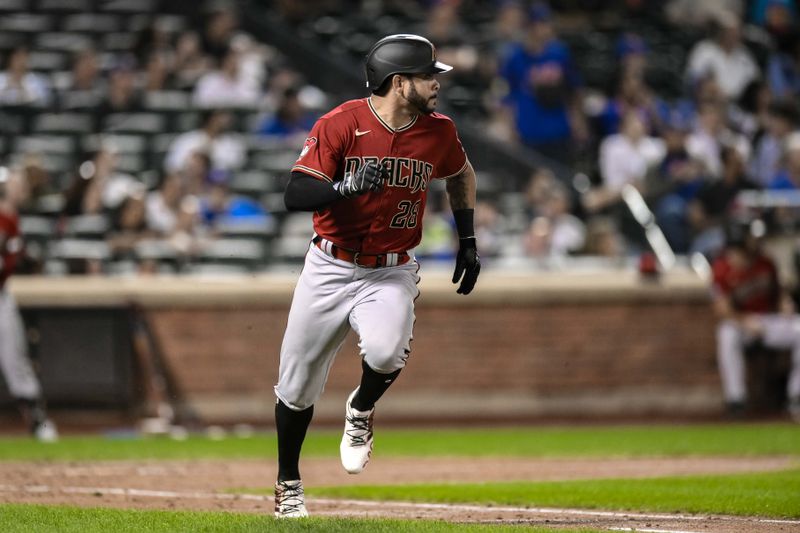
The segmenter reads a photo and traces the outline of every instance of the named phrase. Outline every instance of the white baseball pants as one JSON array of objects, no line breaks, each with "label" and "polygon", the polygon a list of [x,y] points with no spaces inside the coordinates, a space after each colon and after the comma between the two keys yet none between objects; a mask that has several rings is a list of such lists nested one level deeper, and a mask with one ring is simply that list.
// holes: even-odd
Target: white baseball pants
[{"label": "white baseball pants", "polygon": [[10,292],[0,289],[0,367],[11,395],[16,398],[29,399],[37,399],[41,393],[40,385],[28,357],[24,326],[14,297]]},{"label": "white baseball pants", "polygon": [[418,295],[418,264],[413,259],[404,265],[378,268],[363,268],[329,256],[312,244],[306,256],[303,270],[296,286],[280,353],[279,381],[275,388],[276,396],[292,410],[302,410],[314,405],[321,395],[335,357],[351,327],[359,336],[360,354],[371,368],[380,373],[390,373],[404,367],[410,352],[414,320],[414,301]]},{"label": "white baseball pants", "polygon": [[[746,380],[746,367],[744,355],[744,346],[756,339],[747,332],[734,320],[724,320],[717,326],[717,356],[724,396],[726,402],[743,402],[747,399]],[[763,333],[760,338],[766,347],[791,350],[792,364],[787,386],[787,396],[791,399],[800,398],[800,315],[766,314],[757,317],[761,324]]]}]

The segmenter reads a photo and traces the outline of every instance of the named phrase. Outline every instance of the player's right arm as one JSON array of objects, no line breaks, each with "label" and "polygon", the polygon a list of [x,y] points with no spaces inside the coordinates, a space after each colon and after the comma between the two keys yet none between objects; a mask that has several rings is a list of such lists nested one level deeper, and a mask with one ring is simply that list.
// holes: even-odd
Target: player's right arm
[{"label": "player's right arm", "polygon": [[285,192],[284,199],[288,211],[315,211],[323,208],[338,200],[352,198],[370,192],[380,190],[388,174],[382,165],[370,162],[360,167],[355,173],[348,173],[341,181],[333,182],[324,181],[299,171],[294,171]]}]

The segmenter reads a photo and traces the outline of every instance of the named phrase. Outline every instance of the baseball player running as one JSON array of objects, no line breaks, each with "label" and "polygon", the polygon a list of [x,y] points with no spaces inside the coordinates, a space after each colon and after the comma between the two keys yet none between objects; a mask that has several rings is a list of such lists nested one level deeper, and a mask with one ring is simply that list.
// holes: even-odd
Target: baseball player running
[{"label": "baseball player running", "polygon": [[460,244],[453,279],[459,294],[470,294],[481,270],[473,228],[476,183],[475,174],[467,158],[451,119],[435,111],[440,86],[435,76],[453,68],[437,61],[434,47],[426,38],[403,34],[384,37],[373,46],[366,57],[366,78],[371,97],[343,103],[318,120],[305,142],[284,195],[288,210],[313,211],[314,234],[293,298],[281,350],[275,415],[278,439],[278,477],[275,489],[275,514],[279,517],[307,517],[299,464],[302,443],[335,356],[351,327],[358,334],[363,376],[346,402],[344,432],[340,447],[341,463],[347,472],[358,475],[368,463],[373,448],[373,420],[375,403],[398,377],[410,354],[419,266],[410,251],[420,242],[427,190],[432,179],[445,179],[449,201],[454,215]]},{"label": "baseball player running", "polygon": [[6,282],[14,270],[17,260],[23,249],[16,207],[24,194],[24,181],[18,173],[9,171],[6,167],[0,167],[0,366],[10,393],[15,399],[25,421],[34,437],[43,442],[53,442],[59,437],[55,424],[46,417],[41,387],[28,357],[27,346],[23,324],[16,302],[12,294],[5,289]]}]

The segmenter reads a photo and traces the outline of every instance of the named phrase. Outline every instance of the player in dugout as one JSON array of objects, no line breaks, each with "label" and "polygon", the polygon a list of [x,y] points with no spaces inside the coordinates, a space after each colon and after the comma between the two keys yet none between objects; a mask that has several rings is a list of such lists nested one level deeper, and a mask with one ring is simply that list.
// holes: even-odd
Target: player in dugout
[{"label": "player in dugout", "polygon": [[25,181],[21,174],[6,167],[0,167],[0,367],[10,394],[14,399],[32,435],[38,440],[44,442],[52,442],[58,440],[58,434],[55,424],[47,417],[41,386],[28,356],[26,335],[20,313],[15,298],[6,287],[8,279],[14,271],[17,262],[23,251],[23,241],[20,233],[17,206],[24,200],[26,193]]}]

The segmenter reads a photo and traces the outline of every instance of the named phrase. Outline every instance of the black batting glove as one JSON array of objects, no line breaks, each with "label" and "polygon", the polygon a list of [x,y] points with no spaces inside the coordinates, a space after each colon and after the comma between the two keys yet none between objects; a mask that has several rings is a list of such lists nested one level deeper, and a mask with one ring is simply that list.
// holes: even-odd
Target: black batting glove
[{"label": "black batting glove", "polygon": [[370,162],[360,167],[355,173],[349,173],[344,176],[343,180],[334,184],[334,188],[345,198],[352,198],[366,193],[372,191],[378,191],[382,188],[388,173],[384,167],[373,162]]},{"label": "black batting glove", "polygon": [[452,280],[453,284],[461,282],[456,293],[467,295],[473,290],[481,269],[480,258],[476,246],[476,240],[473,236],[468,238],[463,238],[459,240],[459,250],[456,258],[455,269]]}]

